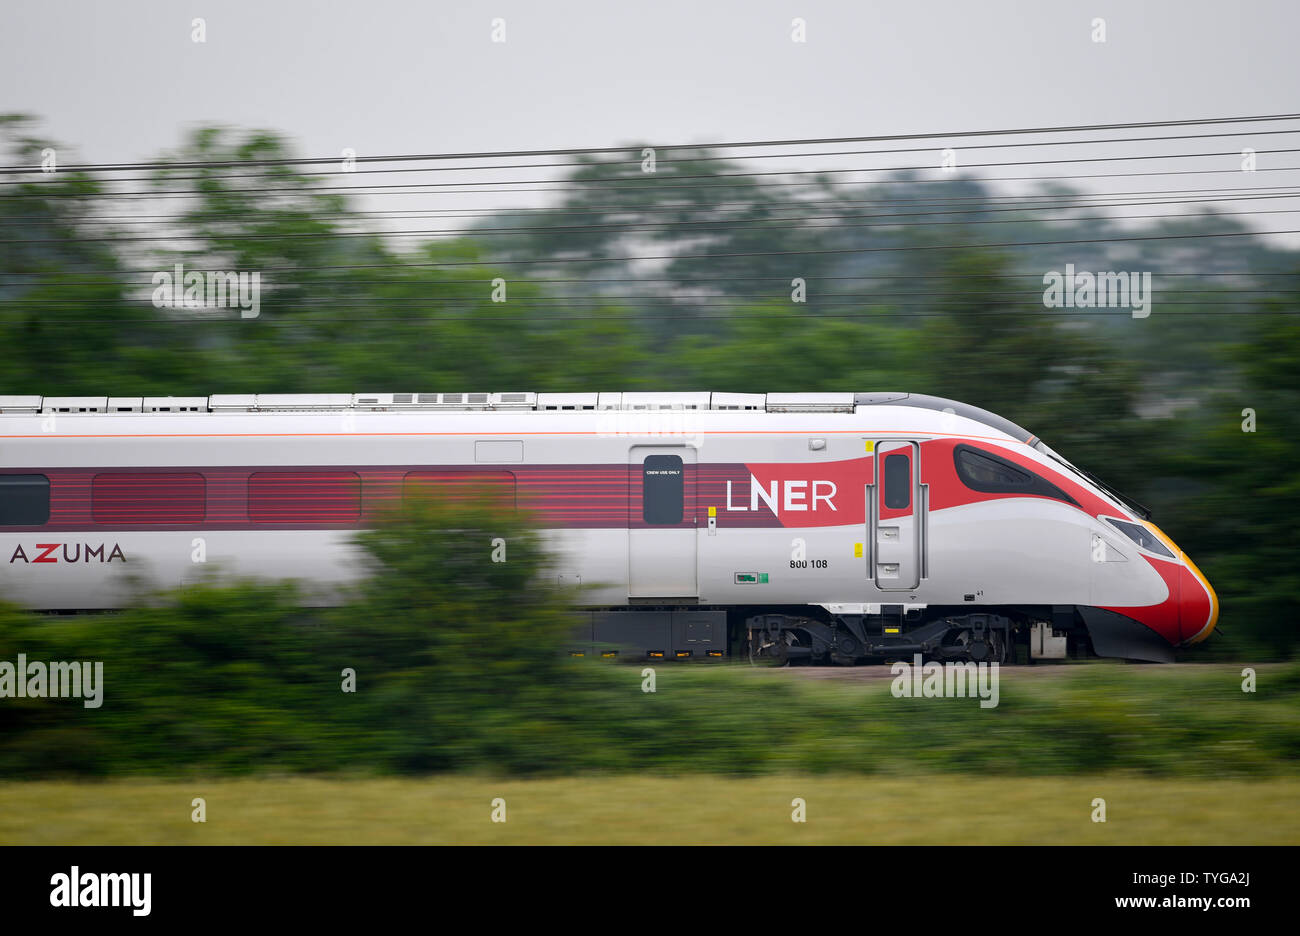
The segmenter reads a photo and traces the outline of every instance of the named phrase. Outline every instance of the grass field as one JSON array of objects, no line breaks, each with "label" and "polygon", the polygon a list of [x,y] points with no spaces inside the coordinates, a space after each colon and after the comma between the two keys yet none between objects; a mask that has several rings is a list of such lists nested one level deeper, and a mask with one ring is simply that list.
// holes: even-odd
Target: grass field
[{"label": "grass field", "polygon": [[[781,775],[739,779],[713,775],[675,777],[586,777],[519,781],[462,776],[425,779],[333,779],[267,778],[212,781],[13,782],[0,784],[0,844],[561,844],[779,843],[860,844],[1299,844],[1300,780],[1196,781],[1101,775],[1083,778],[995,778],[947,774],[898,777]],[[207,821],[201,825],[190,820],[195,796],[206,800]],[[792,802],[798,796],[806,801],[806,823],[792,822]],[[1093,799],[1106,800],[1107,822],[1092,822]],[[506,800],[506,823],[492,822],[493,799]]]}]

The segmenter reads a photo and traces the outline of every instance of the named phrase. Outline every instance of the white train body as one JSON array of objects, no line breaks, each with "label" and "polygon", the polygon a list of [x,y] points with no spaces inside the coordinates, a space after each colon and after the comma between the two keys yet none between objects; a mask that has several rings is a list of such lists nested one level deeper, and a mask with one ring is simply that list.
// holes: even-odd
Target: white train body
[{"label": "white train body", "polygon": [[522,394],[218,396],[190,399],[0,397],[0,599],[49,610],[116,608],[132,601],[144,586],[180,586],[221,574],[303,580],[323,597],[362,573],[354,535],[413,483],[495,485],[541,517],[562,580],[582,585],[593,612],[592,652],[604,642],[658,655],[737,652],[740,629],[749,649],[846,661],[919,648],[956,655],[988,630],[1004,632],[969,656],[1005,652],[1015,633],[1033,636],[1035,656],[1051,656],[1071,632],[1104,655],[1167,660],[1171,648],[1206,638],[1219,612],[1212,588],[1179,549],[1117,496],[1080,473],[1019,427],[966,404],[907,394]]}]

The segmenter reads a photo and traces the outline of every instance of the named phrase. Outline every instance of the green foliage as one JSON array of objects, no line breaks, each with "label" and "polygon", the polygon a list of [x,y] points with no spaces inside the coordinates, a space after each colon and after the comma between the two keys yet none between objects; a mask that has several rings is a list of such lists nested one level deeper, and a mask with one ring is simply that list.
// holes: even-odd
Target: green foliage
[{"label": "green foliage", "polygon": [[[1164,453],[1165,471],[1181,480],[1171,499],[1171,512],[1184,519],[1183,547],[1191,555],[1205,558],[1199,563],[1230,613],[1225,614],[1219,655],[1240,658],[1282,657],[1294,654],[1298,640],[1296,622],[1300,617],[1300,569],[1297,565],[1296,517],[1300,517],[1300,475],[1294,469],[1300,457],[1300,318],[1292,314],[1241,319],[1239,339],[1227,349],[1240,374],[1237,385],[1207,395],[1205,405],[1188,414],[1173,449]],[[1300,290],[1274,301],[1275,310],[1300,310]]]},{"label": "green foliage", "polygon": [[[1,769],[12,774],[56,770],[170,772],[190,765],[223,772],[272,767],[293,771],[354,767],[400,771],[446,770],[480,762],[509,735],[529,736],[535,716],[546,713],[545,692],[560,692],[570,675],[557,651],[574,624],[545,571],[545,560],[536,536],[519,516],[484,501],[440,506],[418,503],[361,537],[376,568],[351,604],[323,611],[304,611],[292,585],[278,584],[202,585],[168,596],[161,603],[108,616],[41,617],[7,609],[0,618],[0,660],[98,660],[104,663],[105,701],[100,709],[86,709],[79,700],[7,700],[0,707],[0,735],[7,751]],[[342,692],[344,668],[354,670],[360,692]],[[506,562],[492,562],[493,540],[504,542]]]},{"label": "green foliage", "polygon": [[103,706],[87,710],[79,699],[6,699],[0,706],[3,770],[11,775],[66,771],[87,774],[116,773],[127,769],[176,772],[188,764],[202,764],[213,770],[237,771],[272,762],[300,769],[309,768],[311,748],[295,715],[311,710],[324,701],[322,673],[311,652],[310,631],[298,623],[305,618],[289,586],[242,585],[226,588],[203,586],[177,593],[164,604],[113,615],[57,617],[30,615],[7,608],[0,617],[0,659],[12,663],[20,651],[33,661],[103,661]]},{"label": "green foliage", "polygon": [[541,768],[533,759],[546,754],[517,752],[509,737],[545,736],[549,699],[563,696],[574,675],[561,655],[575,624],[564,595],[559,593],[537,534],[528,525],[525,517],[482,500],[458,503],[408,502],[407,508],[385,524],[360,536],[376,567],[352,603],[333,613],[326,627],[335,663],[354,668],[366,689],[343,699],[346,722],[358,736],[369,735],[387,768],[407,771],[446,770],[477,763],[505,743],[514,769]]}]

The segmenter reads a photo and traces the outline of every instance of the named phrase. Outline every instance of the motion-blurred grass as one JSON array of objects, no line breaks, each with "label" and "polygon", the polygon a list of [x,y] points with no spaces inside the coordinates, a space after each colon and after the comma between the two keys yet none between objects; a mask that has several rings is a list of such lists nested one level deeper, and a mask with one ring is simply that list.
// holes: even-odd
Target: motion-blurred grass
[{"label": "motion-blurred grass", "polygon": [[[1300,750],[1300,669],[1282,664],[1259,668],[1257,693],[1242,693],[1239,668],[1222,666],[1158,668],[1103,664],[1063,668],[1050,674],[1004,672],[998,708],[981,710],[977,699],[897,699],[890,694],[890,679],[845,683],[735,667],[660,665],[655,693],[643,693],[641,668],[586,661],[564,662],[553,691],[517,693],[507,705],[493,704],[493,693],[446,694],[406,673],[401,691],[375,686],[372,699],[339,693],[334,669],[322,669],[322,690],[287,701],[257,695],[255,680],[235,698],[182,695],[103,707],[103,716],[71,707],[76,703],[26,702],[27,709],[58,706],[70,716],[66,727],[45,711],[42,726],[7,736],[0,751],[0,776],[19,778],[66,776],[154,776],[343,771],[368,775],[482,771],[525,777],[585,773],[853,773],[902,776],[947,772],[1042,776],[1127,771],[1154,777],[1259,777],[1296,775]],[[445,708],[434,721],[422,711],[425,701]],[[126,694],[106,677],[107,693]]]},{"label": "motion-blurred grass", "polygon": [[[0,844],[545,844],[568,843],[613,844],[715,843],[720,844],[1295,844],[1300,843],[1300,780],[1194,782],[1103,775],[1065,778],[981,777],[925,774],[904,778],[780,774],[761,778],[691,777],[588,777],[520,781],[472,776],[367,780],[276,778],[179,782],[117,781],[102,783],[0,783]],[[190,821],[194,797],[206,799],[207,822]],[[806,823],[792,822],[792,800],[806,800]],[[1106,799],[1106,823],[1092,822],[1094,798]],[[496,797],[505,799],[506,823],[490,821]]]}]

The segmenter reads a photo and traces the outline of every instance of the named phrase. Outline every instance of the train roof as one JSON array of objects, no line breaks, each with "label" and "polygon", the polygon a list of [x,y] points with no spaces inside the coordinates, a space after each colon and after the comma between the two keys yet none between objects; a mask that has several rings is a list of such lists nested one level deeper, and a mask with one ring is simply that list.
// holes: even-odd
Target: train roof
[{"label": "train roof", "polygon": [[981,408],[955,400],[904,392],[851,392],[767,393],[625,391],[621,392],[553,393],[541,392],[469,393],[252,394],[220,394],[203,397],[76,397],[0,396],[0,414],[189,413],[327,412],[336,411],[401,412],[476,411],[484,412],[557,411],[736,411],[779,413],[854,413],[859,407],[879,405],[913,407],[958,415],[995,428],[1020,442],[1029,442],[1035,436],[1009,420]]}]

